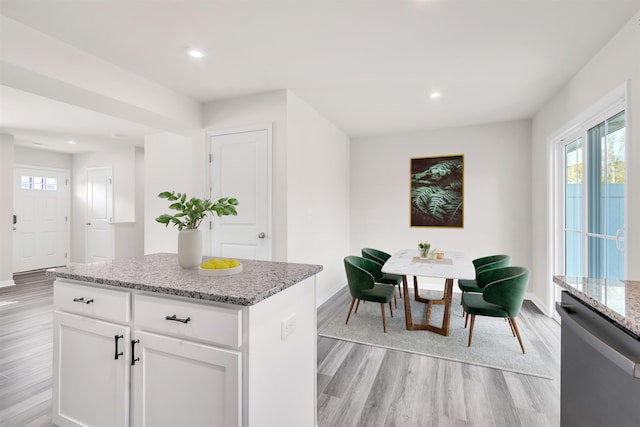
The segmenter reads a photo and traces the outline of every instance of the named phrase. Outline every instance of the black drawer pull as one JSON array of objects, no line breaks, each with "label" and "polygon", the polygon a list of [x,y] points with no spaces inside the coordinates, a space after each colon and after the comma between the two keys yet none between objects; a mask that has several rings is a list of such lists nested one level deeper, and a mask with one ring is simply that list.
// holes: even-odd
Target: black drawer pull
[{"label": "black drawer pull", "polygon": [[122,335],[114,335],[115,345],[115,360],[118,360],[120,355],[121,357],[123,354],[123,352],[119,352],[118,349],[118,340],[125,337],[121,334]]},{"label": "black drawer pull", "polygon": [[85,301],[83,297],[81,298],[74,298],[73,301],[76,302],[88,304],[92,303],[95,301],[92,299],[86,300]]},{"label": "black drawer pull", "polygon": [[187,324],[191,320],[189,316],[185,319],[176,318],[178,317],[174,314],[174,315],[165,317],[166,320],[175,321]]},{"label": "black drawer pull", "polygon": [[135,350],[135,344],[140,342],[140,340],[131,340],[131,366],[134,366],[136,362],[140,361],[140,358],[135,358],[135,353],[134,348]]}]

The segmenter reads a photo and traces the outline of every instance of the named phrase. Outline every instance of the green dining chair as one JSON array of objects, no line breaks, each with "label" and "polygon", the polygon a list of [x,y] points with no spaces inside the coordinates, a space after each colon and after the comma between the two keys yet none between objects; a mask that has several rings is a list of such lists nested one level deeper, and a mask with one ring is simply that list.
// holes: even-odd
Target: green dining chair
[{"label": "green dining chair", "polygon": [[[382,267],[387,260],[392,256],[385,252],[372,248],[363,248],[361,251],[363,257],[374,261],[378,263]],[[381,278],[377,278],[375,282],[390,284],[398,287],[398,292],[400,297],[402,298],[402,289],[403,279],[401,275],[392,274],[386,273],[381,273],[383,274]],[[397,301],[394,295],[394,302],[397,309]]]},{"label": "green dining chair", "polygon": [[468,342],[468,346],[471,346],[474,325],[476,315],[494,317],[501,317],[507,319],[513,335],[518,339],[523,355],[525,350],[516,322],[516,318],[521,308],[528,283],[530,272],[526,267],[510,266],[490,269],[480,272],[477,277],[478,284],[482,290],[482,293],[467,292],[462,294],[462,304],[465,311],[471,319]]},{"label": "green dining chair", "polygon": [[395,294],[395,287],[387,284],[376,283],[375,278],[380,270],[379,264],[374,261],[360,257],[354,256],[346,256],[344,262],[348,284],[352,299],[345,324],[348,324],[354,305],[357,301],[354,314],[357,313],[360,301],[368,301],[380,303],[383,326],[383,330],[386,334],[385,304],[389,304],[390,313],[393,318],[393,314],[391,300]]},{"label": "green dining chair", "polygon": [[[505,267],[509,265],[511,258],[509,255],[491,255],[472,260],[477,278],[478,273],[493,268]],[[469,292],[481,293],[482,289],[478,285],[476,279],[458,279],[458,286],[462,293]],[[464,310],[461,316],[465,316]]]},{"label": "green dining chair", "polygon": [[[476,277],[481,272],[488,269],[508,266],[510,262],[511,258],[509,255],[492,255],[474,259],[472,262],[475,269]],[[472,292],[481,293],[482,289],[478,285],[475,279],[458,279],[458,286],[462,292]]]}]

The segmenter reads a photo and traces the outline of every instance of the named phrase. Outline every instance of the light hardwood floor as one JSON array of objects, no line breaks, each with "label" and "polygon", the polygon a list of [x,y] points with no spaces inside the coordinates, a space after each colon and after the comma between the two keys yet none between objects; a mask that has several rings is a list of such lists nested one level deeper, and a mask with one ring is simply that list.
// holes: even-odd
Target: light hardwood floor
[{"label": "light hardwood floor", "polygon": [[[526,302],[518,319],[520,328],[550,367],[555,379],[550,380],[401,352],[318,337],[318,423],[320,427],[379,426],[529,426],[536,427],[560,425],[559,403],[560,327],[555,321],[543,315],[530,302]],[[0,427],[51,426],[52,318],[52,283],[41,272],[15,276],[16,286],[0,289]],[[350,297],[343,290],[317,310],[319,329],[337,311],[346,314]]]}]

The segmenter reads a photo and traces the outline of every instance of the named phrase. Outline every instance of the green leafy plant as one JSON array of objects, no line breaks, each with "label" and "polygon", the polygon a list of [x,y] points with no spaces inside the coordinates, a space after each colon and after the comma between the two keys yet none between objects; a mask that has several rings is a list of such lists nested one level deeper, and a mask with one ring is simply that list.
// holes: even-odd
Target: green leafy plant
[{"label": "green leafy plant", "polygon": [[428,256],[431,245],[432,244],[428,241],[419,241],[418,246],[420,254],[420,256],[424,258]]},{"label": "green leafy plant", "polygon": [[188,229],[197,229],[202,221],[209,213],[216,214],[220,217],[230,215],[237,215],[236,207],[238,203],[237,199],[233,198],[221,198],[216,201],[209,199],[202,199],[193,197],[189,199],[185,193],[178,193],[165,191],[160,193],[158,197],[174,202],[168,208],[178,211],[175,215],[164,214],[154,219],[158,222],[167,226],[171,224],[178,227],[179,230]]},{"label": "green leafy plant", "polygon": [[420,241],[418,244],[418,248],[425,250],[423,249],[429,250],[430,246],[431,246],[430,242],[426,241]]}]

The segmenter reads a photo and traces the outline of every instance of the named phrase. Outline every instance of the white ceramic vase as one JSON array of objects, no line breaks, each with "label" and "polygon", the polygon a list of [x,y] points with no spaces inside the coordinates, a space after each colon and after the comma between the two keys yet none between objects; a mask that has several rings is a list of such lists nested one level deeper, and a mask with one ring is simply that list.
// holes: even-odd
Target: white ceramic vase
[{"label": "white ceramic vase", "polygon": [[199,266],[202,262],[202,236],[200,230],[196,229],[185,229],[180,231],[179,230],[178,243],[178,264],[184,269],[190,269]]}]

